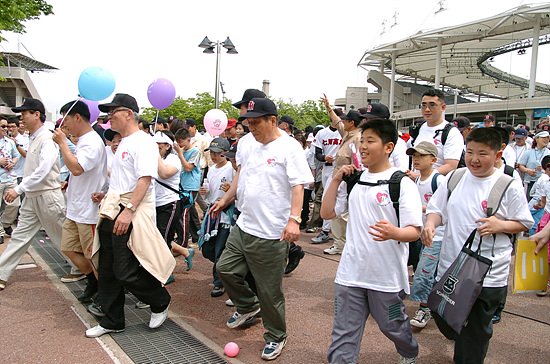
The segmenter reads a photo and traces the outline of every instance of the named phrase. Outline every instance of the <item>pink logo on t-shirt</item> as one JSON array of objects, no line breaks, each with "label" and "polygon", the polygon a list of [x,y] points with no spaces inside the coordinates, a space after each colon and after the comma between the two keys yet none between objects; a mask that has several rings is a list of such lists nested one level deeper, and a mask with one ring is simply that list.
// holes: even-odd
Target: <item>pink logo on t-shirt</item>
[{"label": "pink logo on t-shirt", "polygon": [[430,202],[429,201],[432,196],[432,194],[425,194],[424,197],[426,202]]},{"label": "pink logo on t-shirt", "polygon": [[377,201],[380,206],[384,206],[388,204],[389,202],[389,197],[387,193],[383,192],[378,192],[376,196]]},{"label": "pink logo on t-shirt", "polygon": [[271,158],[270,157],[267,161],[267,165],[271,167],[274,167],[276,165],[276,161],[277,162],[275,157]]},{"label": "pink logo on t-shirt", "polygon": [[487,209],[487,200],[483,200],[485,201],[482,201],[481,206],[484,212],[485,211],[486,213]]},{"label": "pink logo on t-shirt", "polygon": [[126,160],[128,156],[129,152],[128,154],[128,151],[124,151],[121,156],[122,158],[122,160]]},{"label": "pink logo on t-shirt", "polygon": [[441,142],[442,141],[438,139],[434,139],[434,143],[436,146],[440,144]]}]

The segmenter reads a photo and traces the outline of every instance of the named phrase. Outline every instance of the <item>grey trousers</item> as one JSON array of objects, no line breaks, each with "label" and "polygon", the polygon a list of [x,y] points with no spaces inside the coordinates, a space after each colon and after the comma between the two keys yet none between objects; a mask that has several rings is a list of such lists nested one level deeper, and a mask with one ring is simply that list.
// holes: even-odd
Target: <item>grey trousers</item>
[{"label": "grey trousers", "polygon": [[416,357],[418,353],[418,344],[412,334],[409,318],[405,313],[405,307],[403,303],[405,292],[393,293],[382,292],[361,288],[351,287],[335,284],[335,313],[331,341],[327,357],[330,364],[343,364],[356,363],[360,352],[360,346],[367,318],[371,313],[382,333],[394,343],[398,353],[404,357]]},{"label": "grey trousers", "polygon": [[[7,281],[14,271],[29,247],[32,239],[43,225],[47,234],[57,248],[60,249],[62,231],[62,227],[65,219],[65,202],[61,190],[56,190],[48,191],[41,195],[33,197],[26,196],[20,208],[20,215],[18,225],[13,231],[12,236],[5,251],[0,257],[0,280]],[[64,258],[72,265],[69,258]]]},{"label": "grey trousers", "polygon": [[1,208],[2,212],[0,220],[0,234],[3,235],[5,234],[4,227],[8,227],[15,221],[21,203],[20,197],[17,197],[12,203],[7,203],[3,198],[6,192],[16,187],[18,182],[14,179],[14,180],[4,183],[0,183],[0,194],[1,202],[0,200]]}]

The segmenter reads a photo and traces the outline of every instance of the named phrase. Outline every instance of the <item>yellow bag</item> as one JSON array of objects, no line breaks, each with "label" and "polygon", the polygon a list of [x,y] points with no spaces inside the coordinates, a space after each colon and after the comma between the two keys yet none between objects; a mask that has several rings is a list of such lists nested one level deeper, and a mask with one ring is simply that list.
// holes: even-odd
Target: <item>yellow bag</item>
[{"label": "yellow bag", "polygon": [[518,239],[517,244],[515,258],[515,268],[513,293],[532,292],[538,290],[546,290],[549,275],[548,268],[548,244],[544,246],[537,256],[534,253],[536,242],[524,239]]}]

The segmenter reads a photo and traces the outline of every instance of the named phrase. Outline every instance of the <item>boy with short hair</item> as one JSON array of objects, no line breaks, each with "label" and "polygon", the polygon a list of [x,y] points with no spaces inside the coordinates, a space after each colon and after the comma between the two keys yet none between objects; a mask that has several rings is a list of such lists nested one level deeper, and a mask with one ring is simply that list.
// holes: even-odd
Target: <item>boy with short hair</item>
[{"label": "boy with short hair", "polygon": [[[200,188],[200,159],[201,155],[199,149],[191,146],[191,139],[189,131],[184,127],[176,131],[174,148],[182,164],[182,171],[180,175],[180,183],[183,190],[191,193],[193,198],[195,202]],[[181,226],[178,225],[177,231],[177,243],[187,248],[187,243],[190,232],[197,236],[191,236],[194,243],[198,242],[198,236],[196,233],[201,229],[200,222],[192,221],[190,222],[197,225],[194,229],[188,229],[190,221],[188,212],[190,208],[186,208],[182,215]]]},{"label": "boy with short hair", "polygon": [[[443,223],[447,223],[441,250],[437,280],[441,279],[458,255],[471,232],[476,229],[482,238],[481,255],[493,261],[492,266],[484,280],[482,291],[474,303],[466,324],[459,336],[438,314],[433,313],[433,317],[442,333],[449,339],[455,341],[454,356],[454,363],[480,363],[484,361],[493,331],[492,319],[507,292],[507,285],[512,247],[511,239],[505,234],[514,234],[526,230],[534,223],[529,211],[522,186],[515,181],[511,182],[504,194],[499,208],[493,216],[487,217],[487,202],[490,191],[502,174],[493,166],[502,156],[500,134],[492,128],[479,128],[469,133],[466,139],[466,164],[468,169],[458,183],[449,197],[446,181],[437,191],[429,202],[427,210],[427,220],[422,233],[422,242],[431,243],[435,234],[435,228]],[[477,236],[471,249],[476,252],[480,240]]]},{"label": "boy with short hair", "polygon": [[[422,252],[419,262],[414,274],[409,300],[419,303],[419,307],[414,316],[410,321],[411,325],[421,329],[425,327],[431,317],[430,311],[427,305],[427,300],[433,286],[443,238],[444,230],[444,226],[438,227],[432,244],[424,246]],[[408,148],[406,153],[411,156],[414,169],[419,171],[420,175],[415,181],[422,202],[423,222],[426,220],[425,212],[430,199],[443,182],[444,177],[432,168],[437,161],[438,151],[434,144],[424,141],[414,147]]]},{"label": "boy with short hair", "polygon": [[[207,176],[209,186],[208,189],[204,187],[199,188],[202,195],[210,194],[210,203],[216,203],[225,193],[223,188],[224,183],[232,184],[231,183],[236,172],[232,165],[222,154],[229,151],[230,147],[229,141],[225,138],[218,137],[213,139],[209,147],[204,150],[210,152],[210,157],[214,165],[209,168]],[[216,236],[212,236],[205,244],[211,245],[209,249],[203,245],[203,254],[208,250],[214,255],[207,257],[214,262],[213,271],[213,282],[214,286],[211,292],[211,297],[220,297],[225,291],[216,271],[216,265],[224,249],[231,227],[231,217],[227,208],[222,211],[218,217]],[[232,209],[233,203],[228,206]]]},{"label": "boy with short hair", "polygon": [[349,210],[346,248],[343,252],[335,279],[335,312],[331,343],[327,358],[333,364],[357,362],[361,341],[367,317],[372,314],[381,331],[394,342],[401,359],[399,363],[415,363],[418,352],[418,345],[412,334],[403,299],[409,292],[407,264],[409,246],[405,243],[418,239],[422,223],[421,202],[414,183],[408,178],[401,178],[399,190],[399,219],[390,197],[389,184],[377,184],[378,180],[389,180],[398,169],[391,166],[389,159],[398,137],[397,129],[392,121],[384,119],[372,119],[361,125],[361,162],[369,169],[362,173],[349,195],[349,209],[345,194],[339,189],[346,189],[345,185],[340,186],[344,175],[350,175],[356,168],[352,165],[345,165],[334,175],[325,195],[321,209],[322,218],[330,219]]}]

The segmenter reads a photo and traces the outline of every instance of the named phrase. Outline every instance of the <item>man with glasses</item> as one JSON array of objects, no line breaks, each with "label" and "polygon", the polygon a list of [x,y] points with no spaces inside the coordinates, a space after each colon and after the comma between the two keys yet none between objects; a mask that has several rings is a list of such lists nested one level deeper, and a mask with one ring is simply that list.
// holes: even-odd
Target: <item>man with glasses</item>
[{"label": "man with glasses", "polygon": [[[421,124],[417,137],[409,139],[406,147],[411,148],[423,141],[427,141],[437,147],[438,151],[437,161],[433,166],[439,173],[444,175],[457,168],[460,159],[464,148],[464,141],[458,128],[454,127],[448,127],[448,131],[444,131],[448,123],[444,117],[444,113],[446,106],[443,91],[436,89],[428,89],[422,94],[421,111],[425,122]],[[420,174],[410,170],[407,173],[411,179],[415,180]]]},{"label": "man with glasses", "polygon": [[[4,195],[4,192],[16,187],[17,183],[16,176],[13,170],[20,156],[17,150],[15,142],[9,138],[7,133],[8,127],[8,123],[6,119],[0,117],[0,196]],[[16,198],[11,204],[3,200],[0,203],[3,208],[0,219],[0,244],[3,243],[5,234],[11,236],[11,224],[14,220],[17,214],[18,209],[20,205],[20,199]]]},{"label": "man with glasses", "polygon": [[[19,151],[20,156],[13,170],[13,174],[17,175],[17,183],[21,183],[22,180],[24,167],[29,143],[29,137],[25,133],[21,134],[20,129],[19,117],[15,116],[8,118],[8,137],[13,140],[16,145],[18,153]],[[24,195],[21,196],[23,199]]]}]

